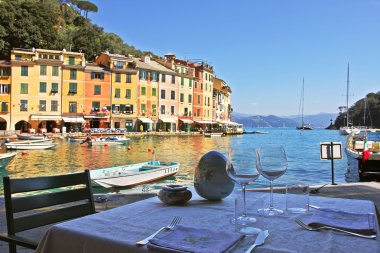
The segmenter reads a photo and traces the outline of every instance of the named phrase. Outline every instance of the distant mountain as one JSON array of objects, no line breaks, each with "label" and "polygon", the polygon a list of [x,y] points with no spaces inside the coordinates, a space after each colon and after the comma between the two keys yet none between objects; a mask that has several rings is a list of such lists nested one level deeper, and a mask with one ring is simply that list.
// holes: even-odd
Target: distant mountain
[{"label": "distant mountain", "polygon": [[244,127],[248,128],[265,127],[275,127],[273,128],[282,127],[296,127],[297,124],[295,120],[283,118],[272,115],[266,116],[261,116],[257,115],[253,116],[242,116],[241,114],[233,113],[232,117],[232,121],[240,123],[244,125]]},{"label": "distant mountain", "polygon": [[[250,128],[263,127],[295,127],[297,126],[298,118],[297,116],[290,116],[280,117],[272,115],[266,116],[254,115],[250,115],[242,113],[234,112],[232,115],[232,121],[240,123],[244,125],[244,127]],[[332,119],[334,120],[337,116],[337,114],[331,113],[321,113],[314,115],[308,115],[304,116],[304,121],[305,123],[317,128],[324,128],[330,125]]]}]

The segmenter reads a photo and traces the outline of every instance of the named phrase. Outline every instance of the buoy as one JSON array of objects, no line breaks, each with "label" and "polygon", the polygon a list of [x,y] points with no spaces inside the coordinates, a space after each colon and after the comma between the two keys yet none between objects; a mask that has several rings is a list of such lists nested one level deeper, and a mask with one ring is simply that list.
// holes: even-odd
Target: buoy
[{"label": "buoy", "polygon": [[129,145],[127,149],[130,150],[131,150],[131,147]]},{"label": "buoy", "polygon": [[151,152],[153,150],[150,148],[148,148],[148,152]]},{"label": "buoy", "polygon": [[105,147],[109,147],[108,146],[107,142],[106,144],[104,144]]},{"label": "buoy", "polygon": [[22,155],[27,155],[29,153],[26,151],[22,151],[22,153],[21,151]]}]

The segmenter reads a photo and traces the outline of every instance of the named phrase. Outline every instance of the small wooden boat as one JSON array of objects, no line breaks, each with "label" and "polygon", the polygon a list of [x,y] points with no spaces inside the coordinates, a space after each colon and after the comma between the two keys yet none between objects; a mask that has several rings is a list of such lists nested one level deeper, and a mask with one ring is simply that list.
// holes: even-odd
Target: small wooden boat
[{"label": "small wooden boat", "polygon": [[17,134],[17,138],[20,140],[44,140],[46,137],[44,135],[40,135],[25,133],[20,133],[22,134]]},{"label": "small wooden boat", "polygon": [[158,161],[150,161],[146,162],[134,164],[101,169],[91,170],[90,173],[91,178],[95,183],[97,185],[107,188],[127,187],[132,186],[138,185],[150,182],[163,178],[171,176],[177,173],[179,169],[180,164],[176,162],[172,162],[168,164],[162,164]]},{"label": "small wooden boat", "polygon": [[22,141],[10,142],[3,144],[5,145],[7,149],[18,150],[30,150],[47,149],[52,148],[56,145],[54,144],[53,144],[52,140],[32,140],[28,141]]},{"label": "small wooden boat", "polygon": [[1,153],[0,156],[0,168],[4,169],[5,168],[6,168],[10,161],[14,159],[13,158],[17,155],[17,152],[11,152],[7,153]]},{"label": "small wooden boat", "polygon": [[105,137],[107,138],[102,137],[94,139],[92,139],[89,141],[87,141],[88,145],[91,146],[106,146],[123,145],[127,145],[130,139],[131,138],[127,138],[124,136],[122,137]]}]

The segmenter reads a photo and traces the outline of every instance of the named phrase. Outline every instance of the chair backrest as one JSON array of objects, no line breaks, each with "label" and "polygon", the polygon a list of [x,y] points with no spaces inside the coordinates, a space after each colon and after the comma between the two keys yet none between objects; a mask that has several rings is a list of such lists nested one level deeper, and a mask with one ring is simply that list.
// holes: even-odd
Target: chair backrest
[{"label": "chair backrest", "polygon": [[[11,235],[26,230],[54,223],[95,213],[95,209],[91,185],[89,170],[83,171],[85,172],[62,175],[21,179],[11,179],[7,176],[3,178],[8,234]],[[17,196],[18,193],[26,193],[21,196]]]}]

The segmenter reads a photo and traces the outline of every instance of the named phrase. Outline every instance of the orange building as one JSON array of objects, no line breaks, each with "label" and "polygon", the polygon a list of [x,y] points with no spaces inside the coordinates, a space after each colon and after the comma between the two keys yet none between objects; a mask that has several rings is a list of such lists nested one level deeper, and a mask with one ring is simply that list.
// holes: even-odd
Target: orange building
[{"label": "orange building", "polygon": [[11,79],[11,67],[10,62],[4,61],[0,61],[0,130],[9,130],[10,128],[10,101],[11,97],[10,95]]},{"label": "orange building", "polygon": [[94,63],[87,63],[85,70],[84,98],[84,117],[86,121],[86,128],[110,128],[110,119],[111,97],[111,86],[110,73],[104,66],[100,66]]}]

